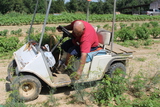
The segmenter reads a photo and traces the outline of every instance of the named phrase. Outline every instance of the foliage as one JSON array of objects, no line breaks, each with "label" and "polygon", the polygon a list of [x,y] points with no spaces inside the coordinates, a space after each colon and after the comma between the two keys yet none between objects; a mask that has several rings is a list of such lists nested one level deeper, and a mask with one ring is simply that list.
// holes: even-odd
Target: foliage
[{"label": "foliage", "polygon": [[16,99],[17,95],[17,90],[13,91],[11,91],[10,94],[11,95],[7,98],[6,103],[4,106],[5,107],[12,107],[10,106],[17,107],[27,107],[27,105],[23,102],[25,101],[20,101]]},{"label": "foliage", "polygon": [[146,39],[148,40],[127,40],[123,42],[116,42],[119,44],[126,47],[132,46],[136,48],[139,48],[141,46],[148,46],[154,43],[154,41],[150,39]]},{"label": "foliage", "polygon": [[50,31],[55,32],[56,30],[56,28],[54,27],[45,27],[45,31]]},{"label": "foliage", "polygon": [[150,24],[154,27],[159,27],[159,23],[156,21],[151,21]]},{"label": "foliage", "polygon": [[3,58],[11,58],[12,56],[14,51],[15,51],[23,45],[23,44],[21,41],[20,43],[18,37],[0,37],[0,57]]},{"label": "foliage", "polygon": [[[39,34],[31,34],[30,36],[30,40],[33,40],[37,42],[38,43],[40,41],[41,33],[37,33]],[[50,40],[50,36],[48,35],[46,34],[48,33],[44,33],[44,34],[42,42],[42,46],[46,45],[44,44],[49,44]]]},{"label": "foliage", "polygon": [[95,92],[93,90],[93,96],[96,102],[101,105],[107,105],[115,98],[116,100],[116,98],[127,90],[125,84],[125,79],[123,77],[115,76],[113,77],[115,78],[110,78],[107,74],[106,77],[99,83],[97,88]]},{"label": "foliage", "polygon": [[13,30],[11,31],[11,35],[16,35],[21,36],[22,34],[22,29],[17,29],[19,30]]},{"label": "foliage", "polygon": [[2,37],[4,38],[0,38],[0,52],[1,54],[4,53],[15,50],[15,48],[16,50],[19,42],[19,39],[16,37]]},{"label": "foliage", "polygon": [[138,27],[135,29],[136,33],[138,39],[142,39],[145,40],[149,38],[149,31],[146,27],[142,26],[143,27]]},{"label": "foliage", "polygon": [[8,30],[2,30],[4,31],[0,31],[0,36],[7,36]]},{"label": "foliage", "polygon": [[135,31],[131,30],[133,29],[127,28],[123,28],[121,29],[115,33],[116,40],[117,38],[120,39],[122,41],[131,40],[135,39]]},{"label": "foliage", "polygon": [[160,27],[155,27],[151,29],[150,34],[154,37],[152,38],[157,38],[160,34]]},{"label": "foliage", "polygon": [[[30,25],[31,19],[32,19],[32,15],[30,14],[21,14],[9,15],[12,13],[7,13],[9,14],[1,15],[0,16],[0,24],[1,26],[18,25]],[[48,16],[48,19],[47,24],[60,23],[69,23],[75,20],[86,20],[86,14],[82,13],[70,13],[64,12],[59,15],[55,15],[51,14]],[[116,21],[120,21],[118,22],[125,21],[144,21],[148,20],[152,21],[154,20],[158,21],[160,18],[160,16],[159,15],[151,17],[150,16],[142,15],[127,15],[121,14],[116,16]],[[89,22],[111,22],[113,18],[113,15],[111,14],[91,14],[89,17]],[[42,24],[44,21],[45,15],[43,14],[36,14],[36,15],[35,19],[34,24]],[[133,25],[136,26],[138,25]]]}]

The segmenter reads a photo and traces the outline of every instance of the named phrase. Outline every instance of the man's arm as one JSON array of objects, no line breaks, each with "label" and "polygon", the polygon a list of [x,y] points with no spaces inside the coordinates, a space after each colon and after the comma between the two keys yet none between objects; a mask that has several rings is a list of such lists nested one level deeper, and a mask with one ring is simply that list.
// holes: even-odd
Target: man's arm
[{"label": "man's arm", "polygon": [[83,74],[82,73],[84,66],[86,62],[87,53],[81,53],[81,56],[79,68],[77,71],[77,73],[79,76]]},{"label": "man's arm", "polygon": [[[72,26],[70,25],[72,24],[65,26],[63,27],[66,28],[68,30],[73,30]],[[58,26],[56,29],[60,32],[61,32],[61,30]]]},{"label": "man's arm", "polygon": [[66,28],[68,30],[73,30],[72,26],[70,25],[68,25],[63,28]]}]

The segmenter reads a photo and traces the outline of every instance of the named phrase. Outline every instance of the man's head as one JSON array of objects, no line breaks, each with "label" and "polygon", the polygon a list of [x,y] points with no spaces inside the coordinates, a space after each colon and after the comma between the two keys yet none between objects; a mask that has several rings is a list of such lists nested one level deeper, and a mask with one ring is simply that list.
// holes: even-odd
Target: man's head
[{"label": "man's head", "polygon": [[81,36],[83,33],[85,28],[84,24],[80,21],[76,21],[73,26],[73,30],[75,34],[75,36]]}]

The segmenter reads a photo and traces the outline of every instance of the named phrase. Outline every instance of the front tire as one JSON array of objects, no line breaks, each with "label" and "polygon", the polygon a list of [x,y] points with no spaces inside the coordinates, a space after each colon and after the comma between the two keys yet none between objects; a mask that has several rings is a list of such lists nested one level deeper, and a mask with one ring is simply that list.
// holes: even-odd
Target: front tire
[{"label": "front tire", "polygon": [[17,66],[17,64],[15,60],[12,60],[8,66],[7,73],[8,71],[7,81],[13,82],[12,81],[14,77],[15,75],[16,77],[16,71],[15,70]]},{"label": "front tire", "polygon": [[108,70],[106,74],[107,74],[112,78],[114,78],[116,76],[125,77],[126,73],[126,68],[124,64],[122,63],[118,62],[113,64],[112,64]]},{"label": "front tire", "polygon": [[25,76],[20,76],[15,78],[12,84],[13,91],[12,95],[13,93],[12,97],[13,95],[17,100],[24,101],[30,101],[36,99],[39,95],[39,94],[41,91],[41,84],[39,80],[35,77],[30,75],[23,75]]}]

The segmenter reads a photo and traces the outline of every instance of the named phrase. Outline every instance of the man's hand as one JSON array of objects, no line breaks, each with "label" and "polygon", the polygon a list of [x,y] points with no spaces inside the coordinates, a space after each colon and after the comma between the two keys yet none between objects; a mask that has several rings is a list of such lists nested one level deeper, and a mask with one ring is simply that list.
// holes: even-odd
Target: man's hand
[{"label": "man's hand", "polygon": [[59,28],[59,26],[56,28],[58,32],[59,32],[63,31]]},{"label": "man's hand", "polygon": [[79,79],[81,77],[84,66],[86,62],[87,53],[81,53],[81,56],[80,63],[79,67],[77,71],[77,76],[75,77]]}]

